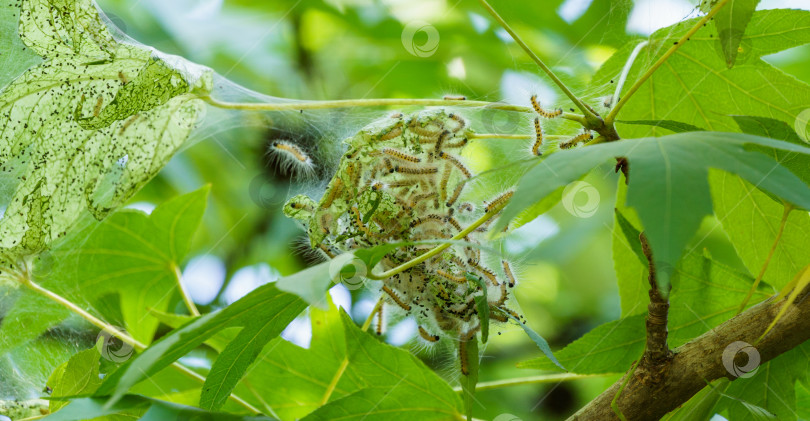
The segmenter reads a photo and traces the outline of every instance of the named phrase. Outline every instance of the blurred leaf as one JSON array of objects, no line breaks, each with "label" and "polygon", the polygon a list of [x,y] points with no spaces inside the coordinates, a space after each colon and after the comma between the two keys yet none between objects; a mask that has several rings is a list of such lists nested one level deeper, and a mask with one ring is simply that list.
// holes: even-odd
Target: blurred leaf
[{"label": "blurred leaf", "polygon": [[749,46],[741,46],[740,43],[745,33],[746,27],[751,19],[760,0],[732,0],[715,15],[714,20],[728,68],[732,68],[741,49],[747,48]]},{"label": "blurred leaf", "polygon": [[10,310],[4,315],[0,324],[0,355],[29,342],[35,339],[48,329],[60,323],[71,314],[67,309],[47,298],[26,288],[16,292],[16,297]]},{"label": "blurred leaf", "polygon": [[[727,173],[711,173],[710,182],[715,212],[737,253],[751,274],[758,275],[769,254],[779,228],[784,207],[750,183],[763,187],[757,180],[743,180]],[[782,237],[777,245],[763,279],[778,290],[784,287],[810,260],[810,215],[805,211],[795,210],[788,217]]]},{"label": "blurred leaf", "polygon": [[[114,402],[121,398],[134,385],[180,358],[218,332],[228,327],[241,326],[252,331],[259,327],[266,327],[267,331],[277,335],[307,306],[304,302],[292,295],[279,291],[274,284],[265,284],[219,312],[206,314],[163,337],[111,375],[107,377],[95,396],[113,396],[109,399]],[[265,333],[264,338],[272,337],[271,333]]]},{"label": "blurred leaf", "polygon": [[[542,199],[559,187],[566,185],[606,160],[621,156],[629,160],[630,181],[626,203],[637,211],[654,253],[659,282],[663,285],[669,284],[669,278],[687,243],[695,233],[704,217],[712,212],[708,178],[709,168],[717,168],[736,173],[789,202],[805,207],[810,205],[810,188],[789,171],[765,155],[748,150],[748,146],[760,146],[810,155],[810,149],[787,143],[743,134],[695,132],[670,135],[660,138],[633,139],[554,153],[530,170],[521,180],[514,198],[505,209],[493,230],[497,232],[521,211]],[[539,186],[536,180],[546,180]]]},{"label": "blurred leaf", "polygon": [[[0,139],[0,171],[16,185],[0,223],[0,253],[13,259],[40,252],[65,235],[86,212],[100,219],[129,198],[160,170],[188,136],[202,110],[202,104],[193,93],[211,90],[211,72],[140,46],[118,43],[104,25],[92,0],[68,0],[56,4],[43,0],[20,2],[19,36],[28,47],[43,57],[42,63],[30,68],[0,91],[0,109],[3,115]],[[4,48],[14,49],[15,40],[4,37]],[[2,17],[7,19],[16,15],[6,10]]]},{"label": "blurred leaf", "polygon": [[724,377],[713,382],[717,385],[708,385],[699,392],[693,396],[685,403],[662,418],[661,421],[681,421],[704,420],[710,420],[716,412],[714,409],[730,382]]}]

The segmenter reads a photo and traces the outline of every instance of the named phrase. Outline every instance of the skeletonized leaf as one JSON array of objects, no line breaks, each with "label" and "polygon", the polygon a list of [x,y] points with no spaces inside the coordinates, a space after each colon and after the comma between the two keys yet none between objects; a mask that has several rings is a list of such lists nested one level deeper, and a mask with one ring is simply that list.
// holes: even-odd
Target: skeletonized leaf
[{"label": "skeletonized leaf", "polygon": [[28,69],[0,90],[0,176],[12,180],[13,190],[0,200],[8,204],[0,223],[0,252],[11,260],[40,252],[68,232],[83,215],[90,214],[99,219],[124,202],[160,170],[188,136],[204,108],[197,95],[211,90],[212,71],[147,48],[116,41],[102,21],[93,0],[68,0],[62,1],[30,0],[4,6],[3,18],[8,19],[16,14],[7,8],[19,8],[19,35],[25,45],[42,57],[41,62]]}]

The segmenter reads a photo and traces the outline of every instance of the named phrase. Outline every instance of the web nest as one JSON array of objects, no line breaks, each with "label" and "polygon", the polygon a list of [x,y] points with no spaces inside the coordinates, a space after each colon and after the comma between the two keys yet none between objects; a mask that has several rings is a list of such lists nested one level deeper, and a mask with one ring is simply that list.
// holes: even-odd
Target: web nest
[{"label": "web nest", "polygon": [[[284,206],[285,214],[304,223],[313,248],[333,257],[342,253],[393,243],[410,243],[389,253],[380,261],[379,268],[387,271],[427,253],[437,245],[425,242],[457,238],[459,242],[423,262],[382,280],[381,290],[388,305],[398,308],[417,319],[420,338],[429,343],[438,342],[442,337],[459,341],[463,371],[466,375],[464,344],[474,338],[481,326],[476,298],[481,302],[486,295],[490,320],[501,322],[520,315],[508,307],[511,291],[516,282],[509,261],[498,258],[500,264],[489,268],[482,258],[480,244],[485,241],[490,222],[512,195],[511,191],[504,192],[488,202],[478,204],[463,200],[473,175],[460,156],[472,133],[466,120],[460,115],[437,109],[406,115],[399,113],[373,123],[348,140],[348,150],[342,158],[338,170],[318,203],[303,195],[295,196]],[[485,215],[491,218],[461,238],[464,228]],[[306,153],[289,144],[281,144],[293,158]]]}]

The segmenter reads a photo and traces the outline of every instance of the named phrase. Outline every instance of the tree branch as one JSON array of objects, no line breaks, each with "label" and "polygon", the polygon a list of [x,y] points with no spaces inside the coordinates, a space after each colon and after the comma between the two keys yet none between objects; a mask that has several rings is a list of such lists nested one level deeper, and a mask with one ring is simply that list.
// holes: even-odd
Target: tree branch
[{"label": "tree branch", "polygon": [[[639,420],[658,419],[687,401],[695,394],[705,387],[707,383],[722,377],[733,380],[737,378],[727,371],[723,363],[723,353],[727,346],[739,340],[754,345],[786,302],[772,298],[754,306],[688,343],[676,349],[673,358],[664,365],[656,378],[641,375],[638,370],[633,374],[617,402],[626,420]],[[810,299],[799,299],[796,304],[788,308],[781,320],[756,346],[763,364],[810,339]],[[622,378],[575,414],[568,420],[619,420],[609,405],[622,384]],[[809,286],[801,295],[806,296],[810,290]]]},{"label": "tree branch", "polygon": [[647,337],[644,358],[640,364],[641,370],[654,369],[663,364],[672,357],[667,342],[668,335],[667,324],[668,318],[669,302],[660,291],[656,275],[656,269],[651,248],[643,231],[639,236],[643,252],[648,261],[648,280],[650,285],[649,296],[648,314],[646,320]]}]

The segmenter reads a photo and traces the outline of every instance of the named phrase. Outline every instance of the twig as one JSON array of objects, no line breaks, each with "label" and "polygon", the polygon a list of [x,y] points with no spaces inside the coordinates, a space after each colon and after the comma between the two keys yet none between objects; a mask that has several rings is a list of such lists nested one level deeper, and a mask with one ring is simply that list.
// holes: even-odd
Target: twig
[{"label": "twig", "polygon": [[597,118],[594,112],[581,101],[556,75],[531,49],[510,26],[494,9],[486,0],[479,0],[481,4],[492,16],[510,35],[513,39],[526,53],[549,77],[576,106],[584,115],[588,119],[593,119]]}]

